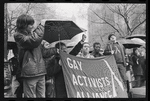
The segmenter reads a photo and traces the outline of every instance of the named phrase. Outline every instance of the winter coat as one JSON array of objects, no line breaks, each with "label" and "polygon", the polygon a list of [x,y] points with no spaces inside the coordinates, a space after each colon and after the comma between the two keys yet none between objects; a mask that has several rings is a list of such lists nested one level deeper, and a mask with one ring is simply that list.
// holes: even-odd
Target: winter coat
[{"label": "winter coat", "polygon": [[[115,56],[116,62],[117,64],[121,62],[122,62],[125,67],[128,65],[126,65],[125,54],[125,49],[123,45],[121,43],[117,42],[114,44],[114,43],[109,42],[107,45],[105,50],[104,51],[104,55],[110,55],[111,54],[111,50],[115,50],[116,52],[115,45],[116,44],[118,45],[120,49],[119,49],[121,53],[121,56],[119,56],[119,55],[114,53],[114,58]],[[121,58],[117,60],[116,58]]]},{"label": "winter coat", "polygon": [[[52,56],[48,62],[47,73],[48,76],[54,76],[55,80],[55,86],[56,94],[56,98],[67,98],[67,94],[65,84],[64,77],[62,69],[62,66],[59,65],[60,56],[61,55],[57,54],[53,56]],[[79,42],[73,49],[69,54],[76,56],[78,54],[82,47],[82,44]]]},{"label": "winter coat", "polygon": [[[42,55],[45,63],[47,75],[46,74],[46,79],[47,81],[50,77],[51,79],[52,73],[53,72],[49,72],[54,70],[48,70],[52,68],[53,67],[49,68],[47,67],[49,67],[48,64],[49,62],[56,63],[52,61],[51,61],[53,57],[57,54],[57,51],[55,47],[47,49],[43,47],[45,46],[42,46],[41,50],[42,48]],[[53,66],[52,64],[51,66]],[[53,60],[54,60],[54,59],[53,58]]]},{"label": "winter coat", "polygon": [[19,67],[18,72],[17,74],[22,77],[33,77],[37,76],[44,75],[46,74],[46,70],[44,61],[42,56],[41,49],[41,42],[43,38],[44,32],[44,27],[41,25],[40,25],[32,32],[34,33],[29,33],[25,31],[20,31],[22,32],[17,31],[14,36],[14,38],[17,44],[18,44],[19,50],[19,65],[20,69]]},{"label": "winter coat", "polygon": [[133,53],[131,57],[132,59],[132,69],[135,76],[138,75],[143,75],[143,70],[140,62],[140,58],[136,55],[134,54]]}]

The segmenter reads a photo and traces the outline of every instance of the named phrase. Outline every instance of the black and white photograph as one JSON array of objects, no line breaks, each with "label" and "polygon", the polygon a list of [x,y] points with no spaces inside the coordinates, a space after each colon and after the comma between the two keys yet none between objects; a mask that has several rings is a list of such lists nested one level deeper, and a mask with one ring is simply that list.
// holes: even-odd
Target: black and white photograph
[{"label": "black and white photograph", "polygon": [[146,98],[147,79],[146,46],[146,11],[146,3],[4,3],[4,77],[4,98]]}]

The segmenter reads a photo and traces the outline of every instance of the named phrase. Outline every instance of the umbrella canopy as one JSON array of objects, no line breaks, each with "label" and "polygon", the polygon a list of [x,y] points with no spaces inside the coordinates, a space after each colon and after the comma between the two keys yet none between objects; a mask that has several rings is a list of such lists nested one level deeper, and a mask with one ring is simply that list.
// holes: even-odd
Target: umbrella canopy
[{"label": "umbrella canopy", "polygon": [[143,45],[143,43],[133,40],[127,39],[121,39],[117,40],[117,41],[124,45],[125,48],[132,48],[139,47]]},{"label": "umbrella canopy", "polygon": [[71,40],[59,40],[61,41],[56,41],[51,43],[51,45],[50,43],[51,47],[55,47],[55,44],[59,42],[62,42],[66,44],[67,48],[73,48],[77,43]]},{"label": "umbrella canopy", "polygon": [[136,41],[141,43],[145,43],[146,42],[139,38],[133,38],[130,40]]},{"label": "umbrella canopy", "polygon": [[147,39],[146,38],[146,35],[144,34],[136,34],[126,37],[126,39],[139,38],[143,40]]},{"label": "umbrella canopy", "polygon": [[64,40],[73,38],[74,36],[82,32],[84,32],[84,30],[79,28],[73,21],[63,21],[55,20],[57,21],[53,20],[47,20],[45,23],[45,27],[44,40],[48,41],[50,43],[60,40]]}]

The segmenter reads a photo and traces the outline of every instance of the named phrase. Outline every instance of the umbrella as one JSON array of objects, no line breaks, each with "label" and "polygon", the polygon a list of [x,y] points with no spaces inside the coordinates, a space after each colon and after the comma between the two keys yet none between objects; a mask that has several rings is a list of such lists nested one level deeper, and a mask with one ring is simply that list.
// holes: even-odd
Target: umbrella
[{"label": "umbrella", "polygon": [[142,45],[143,46],[145,46],[146,42],[139,38],[132,38],[131,40]]},{"label": "umbrella", "polygon": [[45,29],[44,38],[42,38],[50,43],[61,40],[71,39],[72,38],[76,35],[82,32],[84,32],[84,30],[79,28],[73,21],[69,21],[53,20],[47,20],[45,23]]},{"label": "umbrella", "polygon": [[55,44],[59,42],[62,42],[66,44],[67,48],[72,48],[78,43],[73,42],[75,41],[69,40],[59,40],[61,41],[56,41],[51,43],[50,45],[51,47],[55,47]]},{"label": "umbrella", "polygon": [[139,38],[143,40],[147,39],[146,38],[146,35],[144,34],[136,34],[126,37],[126,39]]},{"label": "umbrella", "polygon": [[146,42],[139,38],[132,38],[131,40],[141,42],[139,43],[144,43]]},{"label": "umbrella", "polygon": [[121,39],[117,40],[117,41],[124,45],[125,48],[132,48],[139,47],[143,45],[143,43],[133,40],[127,39]]}]

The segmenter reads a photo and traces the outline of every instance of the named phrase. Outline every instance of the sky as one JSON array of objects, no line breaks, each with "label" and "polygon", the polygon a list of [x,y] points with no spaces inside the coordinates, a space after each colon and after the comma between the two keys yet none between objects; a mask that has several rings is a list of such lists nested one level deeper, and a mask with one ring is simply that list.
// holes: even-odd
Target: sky
[{"label": "sky", "polygon": [[[87,11],[89,4],[87,3],[82,4],[84,3],[47,3],[47,6],[50,7],[54,7],[57,15],[58,15],[60,19],[72,19],[73,23],[74,22],[80,27],[87,30],[88,29],[88,24],[86,16],[87,15]],[[77,42],[80,40],[81,40],[82,34],[80,34],[76,36],[71,40],[73,40]],[[83,33],[87,35],[87,37],[86,41],[88,41],[88,34],[87,34],[88,32],[87,31]]]},{"label": "sky", "polygon": [[[84,3],[46,3],[47,7],[53,7],[59,19],[68,19],[73,21],[74,22],[80,27],[87,30],[88,26],[87,17],[87,11],[89,4],[87,3],[82,4]],[[17,8],[15,7],[18,7],[20,3],[9,3],[8,8],[9,10],[13,10]],[[82,34],[80,35],[79,35],[72,40],[76,41],[79,41],[81,38]],[[87,34],[88,33],[87,31],[83,34]],[[88,36],[87,39],[86,41],[88,41]]]}]

